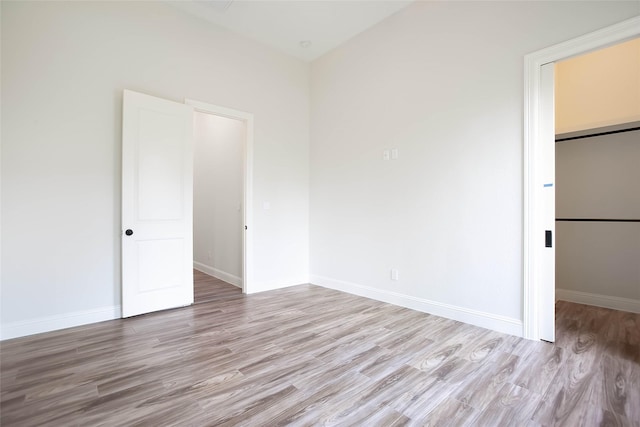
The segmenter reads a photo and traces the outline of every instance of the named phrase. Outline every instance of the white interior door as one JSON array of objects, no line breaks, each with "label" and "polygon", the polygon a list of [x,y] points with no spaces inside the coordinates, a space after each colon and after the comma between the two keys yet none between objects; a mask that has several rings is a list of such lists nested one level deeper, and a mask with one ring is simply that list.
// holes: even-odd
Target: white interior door
[{"label": "white interior door", "polygon": [[540,195],[539,199],[542,204],[542,217],[537,228],[540,241],[538,245],[541,265],[538,283],[539,287],[539,294],[540,323],[539,327],[540,339],[551,342],[555,341],[555,201],[555,121],[554,78],[554,63],[549,63],[541,66],[541,78],[540,109],[545,112],[540,114],[540,131],[539,161],[542,176],[538,179]]},{"label": "white interior door", "polygon": [[160,310],[193,304],[193,279],[192,262],[193,258],[192,231],[193,167],[193,107],[130,91],[125,89],[123,104],[122,216],[122,316],[127,317]]}]

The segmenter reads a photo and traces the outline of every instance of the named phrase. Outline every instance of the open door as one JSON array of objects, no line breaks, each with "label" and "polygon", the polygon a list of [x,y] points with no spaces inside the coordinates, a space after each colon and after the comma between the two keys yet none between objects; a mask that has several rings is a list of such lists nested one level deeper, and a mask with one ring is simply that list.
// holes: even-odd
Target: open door
[{"label": "open door", "polygon": [[130,91],[125,89],[123,100],[122,209],[122,317],[128,317],[165,309],[193,304],[193,279],[192,262],[193,258],[192,229],[193,169],[193,107]]},{"label": "open door", "polygon": [[554,63],[546,63],[541,68],[541,79],[540,108],[546,112],[540,114],[540,131],[539,161],[541,176],[539,189],[540,195],[542,217],[538,229],[540,240],[538,245],[539,251],[539,259],[541,263],[539,284],[540,288],[539,293],[540,324],[539,329],[540,339],[551,342],[555,342],[555,217],[555,130]]}]

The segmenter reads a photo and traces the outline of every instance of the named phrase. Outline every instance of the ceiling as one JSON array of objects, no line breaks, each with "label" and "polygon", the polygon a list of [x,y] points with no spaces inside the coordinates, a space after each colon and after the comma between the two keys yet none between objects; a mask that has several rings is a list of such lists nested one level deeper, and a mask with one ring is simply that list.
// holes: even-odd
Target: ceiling
[{"label": "ceiling", "polygon": [[338,46],[354,36],[388,17],[410,4],[414,0],[385,0],[381,1],[363,0],[286,0],[182,0],[168,2],[173,6],[191,14],[277,49],[305,61],[311,61]]}]

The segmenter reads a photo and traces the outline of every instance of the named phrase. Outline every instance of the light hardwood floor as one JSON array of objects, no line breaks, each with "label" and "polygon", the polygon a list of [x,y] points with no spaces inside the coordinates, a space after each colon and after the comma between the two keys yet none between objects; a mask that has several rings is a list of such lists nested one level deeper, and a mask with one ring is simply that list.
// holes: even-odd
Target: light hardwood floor
[{"label": "light hardwood floor", "polygon": [[553,344],[530,341],[406,309],[310,285],[305,285],[253,295],[235,295],[184,308],[1,342],[1,426],[113,426],[128,425],[231,426],[326,425],[393,426],[408,425],[467,426],[640,426],[640,315],[562,302],[557,303],[557,342]]},{"label": "light hardwood floor", "polygon": [[219,301],[238,297],[242,295],[242,289],[216,278],[194,269],[194,303],[198,304],[215,300]]}]

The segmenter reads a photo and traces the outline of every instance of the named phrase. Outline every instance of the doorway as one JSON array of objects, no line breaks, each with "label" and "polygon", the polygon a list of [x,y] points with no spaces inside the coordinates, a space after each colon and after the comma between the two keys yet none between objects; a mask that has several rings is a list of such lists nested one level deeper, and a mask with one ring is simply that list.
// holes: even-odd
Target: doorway
[{"label": "doorway", "polygon": [[523,247],[523,336],[528,339],[554,341],[555,325],[555,256],[552,237],[555,225],[555,130],[549,124],[554,124],[553,92],[554,88],[553,63],[632,39],[640,36],[640,16],[525,56],[524,174],[524,224]]},{"label": "doorway", "polygon": [[237,227],[241,237],[241,286],[244,293],[252,292],[252,178],[253,116],[247,113],[190,100],[180,103],[124,89],[123,96],[122,158],[122,318],[194,304],[193,243],[193,150],[195,111],[238,120],[243,124],[242,162],[241,193],[240,221]]},{"label": "doorway", "polygon": [[640,200],[637,196],[640,175],[640,101],[640,37],[556,63],[556,188],[556,300],[633,312],[640,312],[640,278],[637,262],[640,257]]},{"label": "doorway", "polygon": [[251,114],[187,99],[186,104],[194,107],[194,133],[195,147],[194,166],[193,255],[195,304],[216,299],[225,299],[250,289],[250,279],[247,275],[250,260],[248,247],[250,226],[249,203],[251,190],[249,177],[253,129],[253,118]]},{"label": "doorway", "polygon": [[194,277],[194,304],[225,298],[230,294],[241,293],[242,286],[243,218],[242,212],[243,200],[243,163],[246,128],[246,122],[235,119],[198,111],[194,111],[194,162],[193,207],[193,255]]}]

